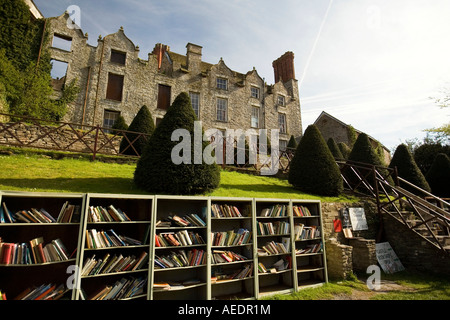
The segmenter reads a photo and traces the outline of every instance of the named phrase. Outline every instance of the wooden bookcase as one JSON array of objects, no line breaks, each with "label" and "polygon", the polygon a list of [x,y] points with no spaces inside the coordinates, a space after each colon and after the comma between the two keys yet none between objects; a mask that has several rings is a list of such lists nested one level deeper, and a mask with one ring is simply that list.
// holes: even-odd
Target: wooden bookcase
[{"label": "wooden bookcase", "polygon": [[[85,196],[80,194],[32,193],[18,192],[0,192],[0,199],[2,210],[7,210],[12,214],[21,211],[44,210],[53,217],[57,221],[47,223],[29,222],[18,220],[14,223],[8,223],[8,220],[0,224],[0,236],[3,242],[19,245],[25,244],[29,249],[28,260],[24,250],[17,247],[12,249],[15,253],[16,260],[10,260],[8,264],[0,264],[0,284],[2,292],[6,294],[7,298],[13,300],[27,290],[47,285],[50,289],[52,285],[61,286],[66,290],[66,283],[71,273],[68,273],[70,266],[77,266],[79,257],[78,242],[81,232],[81,211],[85,204]],[[41,246],[42,250],[54,240],[60,239],[66,250],[68,259],[58,261],[47,256],[45,261],[38,257],[33,257],[30,241],[39,238],[43,241]],[[66,222],[58,222],[57,218],[66,202],[73,206],[79,214],[75,214],[71,220]],[[64,299],[71,299],[71,292],[67,291],[63,296]]]},{"label": "wooden bookcase", "polygon": [[[210,241],[209,250],[211,258],[211,286],[210,299],[220,300],[221,299],[251,299],[255,297],[256,293],[256,287],[255,274],[256,270],[254,262],[255,254],[255,244],[253,235],[254,231],[253,216],[253,199],[249,198],[222,198],[216,197],[211,199],[209,219],[210,231]],[[230,261],[224,260],[223,255],[225,255]]]},{"label": "wooden bookcase", "polygon": [[[190,197],[156,196],[155,210],[152,235],[154,243],[152,247],[152,271],[150,300],[178,300],[182,299],[199,300],[207,299],[210,274],[208,264],[207,250],[209,231],[207,223],[207,215],[209,204],[207,197]],[[156,236],[174,235],[184,232],[202,239],[202,241],[187,243],[170,244],[166,246],[158,246]],[[201,223],[194,219],[193,215],[201,219]]]},{"label": "wooden bookcase", "polygon": [[[139,294],[113,296],[112,298],[158,300],[196,300],[257,299],[275,294],[290,293],[309,286],[319,285],[328,281],[322,224],[320,201],[293,199],[269,199],[217,197],[104,194],[68,194],[13,192],[0,192],[0,203],[5,203],[10,212],[43,208],[57,219],[65,203],[78,207],[80,213],[74,221],[50,223],[0,223],[0,236],[4,243],[27,243],[34,238],[43,237],[45,242],[60,238],[72,256],[68,260],[33,264],[0,264],[0,289],[11,300],[26,289],[49,283],[56,284],[68,284],[69,277],[73,276],[74,290],[67,291],[64,298],[73,300],[90,299],[105,289],[126,280],[140,282],[142,288]],[[107,264],[119,257],[127,261],[122,268],[112,268]],[[298,237],[297,233],[301,225],[304,230],[316,230],[313,236]],[[126,246],[112,239],[111,229],[117,235],[126,237]],[[108,211],[117,218],[100,218],[99,213]],[[269,249],[272,244],[279,251],[265,254],[264,246]],[[98,243],[99,237],[115,243]],[[300,216],[298,208],[308,213]]]},{"label": "wooden bookcase", "polygon": [[[109,298],[113,300],[118,299],[124,300],[135,299],[147,299],[149,295],[149,266],[151,241],[150,237],[154,203],[154,196],[117,195],[111,194],[87,194],[83,218],[83,235],[80,239],[79,244],[81,253],[79,258],[80,274],[78,286],[79,290],[74,290],[74,299],[92,299],[105,288],[112,287],[121,281],[126,281],[139,283],[136,287],[142,288],[138,293],[117,295]],[[114,234],[121,238],[122,242],[111,243]],[[88,262],[94,260],[94,268],[87,268]],[[107,218],[108,214],[104,214],[106,210],[111,218]],[[124,240],[123,236],[133,240]],[[123,213],[117,217],[117,212]],[[104,241],[105,237],[111,242]],[[97,236],[93,236],[95,232]]]},{"label": "wooden bookcase", "polygon": [[[289,293],[294,291],[295,287],[294,278],[292,234],[291,225],[292,227],[290,204],[290,200],[272,199],[255,199],[255,209],[254,220],[256,232],[256,239],[257,249],[255,262],[258,266],[257,297],[261,297],[281,293]],[[262,248],[267,248],[268,252]]]},{"label": "wooden bookcase", "polygon": [[[294,266],[297,290],[303,288],[311,286],[319,285],[328,281],[326,265],[325,241],[324,241],[322,217],[320,202],[316,201],[293,200],[291,203],[292,209],[293,230],[294,256]],[[296,232],[296,225],[298,231],[303,225],[303,231],[305,228],[312,228],[306,232],[299,235]]]}]

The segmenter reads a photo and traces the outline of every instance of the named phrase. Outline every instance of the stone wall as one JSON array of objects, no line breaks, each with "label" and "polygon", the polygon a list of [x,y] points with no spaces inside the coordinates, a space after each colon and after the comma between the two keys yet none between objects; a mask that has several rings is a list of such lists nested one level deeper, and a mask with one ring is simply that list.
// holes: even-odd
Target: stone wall
[{"label": "stone wall", "polygon": [[384,215],[383,220],[386,238],[404,266],[409,269],[415,269],[419,271],[446,274],[450,274],[450,254],[446,254],[410,230],[404,225],[390,216]]},{"label": "stone wall", "polygon": [[[40,126],[31,124],[17,123],[0,133],[0,144],[15,145],[21,144],[25,147],[34,148],[57,149],[55,150],[89,153],[94,149],[96,134],[95,130],[87,134],[81,130],[73,130],[66,126],[61,127],[51,126]],[[109,142],[108,141],[112,136],[99,133],[97,143],[97,150],[101,147],[100,153],[113,155],[118,153],[121,137],[117,136]],[[83,142],[79,141],[75,142],[81,136],[83,136]],[[9,126],[10,124],[4,122],[3,126]]]}]

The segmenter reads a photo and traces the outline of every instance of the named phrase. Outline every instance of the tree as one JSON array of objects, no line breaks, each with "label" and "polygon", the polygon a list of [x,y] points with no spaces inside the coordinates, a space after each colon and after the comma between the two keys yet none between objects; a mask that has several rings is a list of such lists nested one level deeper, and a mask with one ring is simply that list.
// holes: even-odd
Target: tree
[{"label": "tree", "polygon": [[450,146],[444,146],[439,142],[435,142],[430,139],[426,139],[420,146],[416,147],[413,153],[414,160],[423,174],[426,175],[430,169],[436,157],[439,153],[443,153],[450,157]]},{"label": "tree", "polygon": [[298,145],[293,135],[292,134],[288,143],[287,148],[296,149]]},{"label": "tree", "polygon": [[332,154],[320,132],[315,125],[310,125],[306,130],[296,150],[291,163],[288,180],[294,187],[304,192],[309,193],[326,196],[338,196],[343,190],[343,183],[339,168],[337,166]]},{"label": "tree", "polygon": [[[198,147],[194,133],[194,123],[197,119],[191,105],[190,98],[186,92],[179,94],[173,103],[168,109],[166,114],[152,135],[139,160],[134,175],[134,182],[140,188],[149,192],[157,194],[177,194],[181,195],[202,194],[216,188],[220,182],[220,170],[216,163],[207,164],[202,156],[199,164],[195,164],[196,157],[194,153]],[[176,141],[172,141],[172,135],[176,129],[184,129],[189,136],[183,142],[189,141],[190,150],[183,149],[178,153],[187,158],[186,163],[176,164],[173,158],[173,154],[181,143]],[[208,146],[209,142],[203,141],[200,147],[202,151]]]},{"label": "tree", "polygon": [[342,159],[344,158],[338,146],[335,141],[331,136],[327,141],[327,145],[331,152],[333,156],[336,160],[338,159]]},{"label": "tree", "polygon": [[[393,156],[391,161],[389,167],[393,169],[397,166],[398,175],[402,178],[426,191],[430,192],[431,190],[429,185],[424,176],[415,162],[413,157],[405,144],[400,144],[396,149]],[[404,183],[400,183],[400,186],[418,195],[423,195],[418,190]]]},{"label": "tree", "polygon": [[[143,137],[138,134],[141,133],[150,135],[154,132],[155,128],[152,116],[147,106],[143,105],[133,120],[128,128],[128,131],[135,132],[137,133],[125,133],[126,137],[124,136],[122,139],[120,147],[120,153],[128,155],[142,155],[144,148],[147,143],[148,137]],[[131,147],[130,142],[132,145]]]},{"label": "tree", "polygon": [[[360,133],[355,142],[351,152],[348,158],[349,163],[353,162],[357,162],[362,163],[369,165],[378,166],[377,170],[381,175],[387,179],[389,183],[393,183],[391,177],[387,178],[388,176],[388,171],[382,168],[382,162],[379,156],[372,146],[368,137],[366,133]],[[353,184],[357,183],[358,179],[352,171],[347,166],[344,170],[344,176],[346,177],[347,181]],[[366,179],[372,187],[375,182],[371,173]],[[363,188],[357,188],[361,191],[365,191],[363,186],[359,186]],[[367,172],[363,172],[363,176],[367,174]]]},{"label": "tree", "polygon": [[340,151],[344,159],[348,159],[349,156],[351,152],[351,150],[349,146],[343,142],[339,142],[338,145]]},{"label": "tree", "polygon": [[116,131],[119,130],[124,130],[124,131],[128,130],[128,126],[129,127],[126,123],[124,117],[121,115],[119,115],[114,123],[113,127],[112,125],[113,133],[117,133],[118,135],[122,135],[122,132]]},{"label": "tree", "polygon": [[436,157],[429,171],[425,176],[431,188],[433,194],[439,197],[446,198],[450,198],[450,158],[445,154],[439,153]]}]

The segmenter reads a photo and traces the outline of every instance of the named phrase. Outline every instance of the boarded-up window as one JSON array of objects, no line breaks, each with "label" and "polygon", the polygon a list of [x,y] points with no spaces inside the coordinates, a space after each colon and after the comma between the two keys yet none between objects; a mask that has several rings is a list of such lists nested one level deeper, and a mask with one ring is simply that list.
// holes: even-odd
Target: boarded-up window
[{"label": "boarded-up window", "polygon": [[124,80],[124,76],[111,73],[109,73],[108,78],[108,82],[106,98],[111,100],[122,101],[122,97]]},{"label": "boarded-up window", "polygon": [[170,86],[162,85],[160,84],[158,88],[158,101],[157,108],[161,109],[166,110],[169,108],[170,104],[171,92],[171,88]]},{"label": "boarded-up window", "polygon": [[126,53],[114,50],[111,50],[111,62],[117,63],[123,65],[125,65],[126,59]]}]

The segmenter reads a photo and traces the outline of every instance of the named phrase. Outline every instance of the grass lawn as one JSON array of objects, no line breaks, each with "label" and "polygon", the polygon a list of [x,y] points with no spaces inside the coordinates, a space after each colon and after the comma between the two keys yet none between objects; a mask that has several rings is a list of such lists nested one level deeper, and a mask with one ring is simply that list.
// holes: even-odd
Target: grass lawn
[{"label": "grass lawn", "polygon": [[[85,193],[89,192],[96,193],[144,194],[145,192],[136,188],[133,182],[133,176],[135,168],[135,164],[123,164],[94,162],[84,159],[73,159],[65,158],[58,160],[52,159],[46,156],[36,154],[32,155],[20,154],[14,155],[0,156],[0,190],[23,191],[64,192]],[[302,193],[292,188],[286,180],[269,177],[257,176],[223,170],[221,174],[221,183],[219,188],[207,194],[212,196],[235,197],[280,198],[318,199],[329,202],[353,201],[357,198],[343,196],[339,197],[319,197]]]}]

